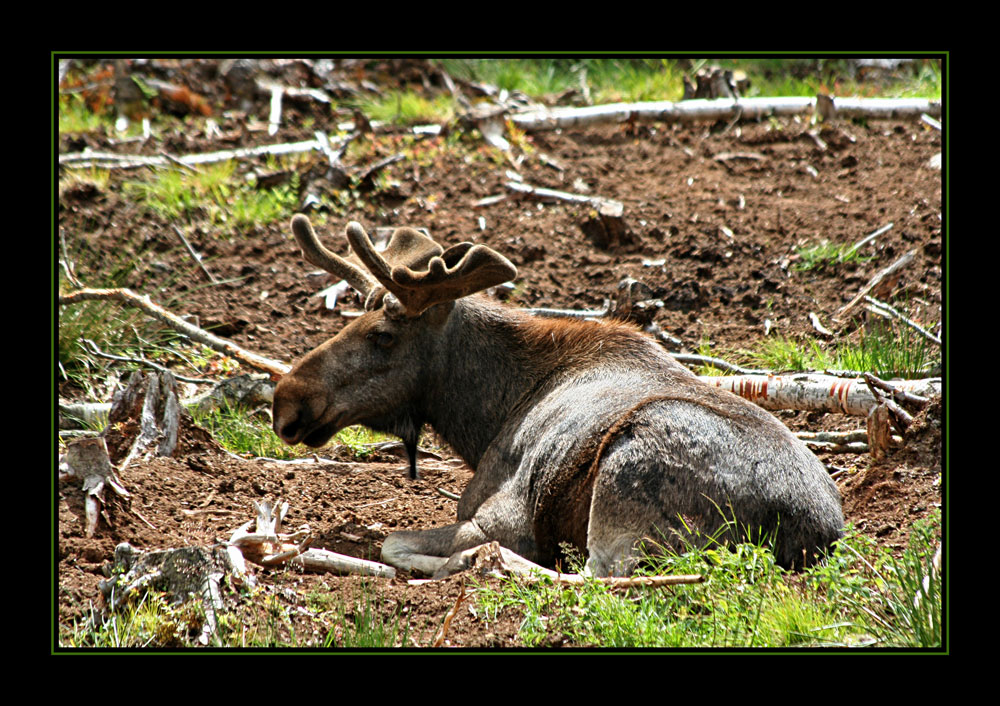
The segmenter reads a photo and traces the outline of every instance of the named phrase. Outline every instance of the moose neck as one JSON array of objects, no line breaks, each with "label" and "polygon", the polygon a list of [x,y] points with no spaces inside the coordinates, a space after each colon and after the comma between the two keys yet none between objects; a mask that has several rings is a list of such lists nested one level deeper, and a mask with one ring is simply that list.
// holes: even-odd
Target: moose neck
[{"label": "moose neck", "polygon": [[634,327],[623,324],[544,319],[494,303],[481,296],[469,296],[456,302],[440,338],[440,343],[428,371],[427,392],[420,406],[422,415],[473,468],[519,405],[528,400],[543,386],[558,380],[563,373],[578,373],[593,364],[613,365],[616,358],[629,368],[649,363],[652,369],[663,366],[656,353],[657,347],[635,333]]},{"label": "moose neck", "polygon": [[537,386],[547,371],[536,363],[531,364],[531,352],[524,349],[519,327],[527,316],[513,309],[497,305],[480,296],[470,296],[457,301],[442,332],[439,345],[430,367],[422,409],[426,419],[474,469],[516,405]]}]

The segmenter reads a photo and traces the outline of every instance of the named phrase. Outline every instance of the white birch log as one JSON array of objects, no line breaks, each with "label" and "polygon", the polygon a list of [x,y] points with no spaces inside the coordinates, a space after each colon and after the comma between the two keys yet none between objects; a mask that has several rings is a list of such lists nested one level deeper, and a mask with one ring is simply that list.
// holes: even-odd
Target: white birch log
[{"label": "white birch log", "polygon": [[397,572],[394,568],[384,564],[335,553],[327,550],[316,548],[311,548],[287,561],[288,563],[300,566],[309,571],[371,576],[383,578],[394,578]]},{"label": "white birch log", "polygon": [[[781,409],[834,412],[865,417],[878,402],[862,378],[848,379],[813,373],[802,374],[777,375],[698,376],[700,380],[710,385],[730,391],[769,410]],[[926,397],[941,395],[941,378],[929,379],[894,381],[890,383],[895,388]]]},{"label": "white birch log", "polygon": [[[318,140],[307,140],[301,142],[267,145],[206,153],[185,155],[172,158],[178,162],[187,166],[268,155],[292,154],[322,149]],[[78,168],[134,168],[146,166],[170,166],[172,160],[164,156],[121,155],[111,152],[84,151],[79,153],[59,155],[59,166]]]},{"label": "white birch log", "polygon": [[[676,103],[667,101],[613,104],[609,105],[566,108],[544,108],[510,115],[510,120],[522,130],[537,131],[605,123],[632,122],[691,122],[738,118],[755,119],[771,116],[786,116],[810,114],[816,109],[816,97],[758,97],[734,99],[694,99]],[[833,110],[838,117],[863,117],[878,119],[913,117],[918,118],[924,114],[941,116],[941,102],[924,99],[833,98]]]}]

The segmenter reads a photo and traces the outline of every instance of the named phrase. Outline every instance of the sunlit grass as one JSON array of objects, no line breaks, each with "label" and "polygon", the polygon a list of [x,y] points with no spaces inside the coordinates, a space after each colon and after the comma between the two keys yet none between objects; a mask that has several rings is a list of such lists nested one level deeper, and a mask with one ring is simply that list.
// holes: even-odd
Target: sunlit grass
[{"label": "sunlit grass", "polygon": [[643,587],[615,591],[593,579],[580,587],[559,586],[547,579],[529,581],[515,577],[504,580],[499,589],[483,586],[477,592],[476,614],[488,623],[507,611],[523,616],[519,636],[527,646],[542,646],[559,636],[573,646],[707,648],[785,648],[859,646],[936,647],[941,645],[941,574],[929,568],[940,534],[940,515],[934,512],[928,520],[916,522],[908,549],[898,559],[850,527],[826,561],[800,574],[789,574],[776,565],[768,543],[738,545],[731,549],[714,546],[688,546],[684,552],[652,556],[636,575],[702,574],[704,583],[673,586],[670,590]]}]

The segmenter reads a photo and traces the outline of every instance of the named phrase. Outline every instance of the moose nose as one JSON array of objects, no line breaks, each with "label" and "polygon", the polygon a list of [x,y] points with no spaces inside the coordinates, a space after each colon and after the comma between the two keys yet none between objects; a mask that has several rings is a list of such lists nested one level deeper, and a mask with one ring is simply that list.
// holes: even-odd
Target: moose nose
[{"label": "moose nose", "polygon": [[273,424],[274,432],[285,442],[292,445],[298,442],[302,427],[300,420],[300,415],[296,414],[291,420],[284,420],[279,416],[275,416]]}]

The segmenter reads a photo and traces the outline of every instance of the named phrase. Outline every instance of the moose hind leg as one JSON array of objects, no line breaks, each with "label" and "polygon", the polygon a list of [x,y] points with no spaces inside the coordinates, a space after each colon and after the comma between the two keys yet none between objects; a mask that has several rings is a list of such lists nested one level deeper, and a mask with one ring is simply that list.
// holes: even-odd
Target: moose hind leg
[{"label": "moose hind leg", "polygon": [[443,569],[453,554],[489,541],[487,537],[473,521],[469,520],[444,527],[415,531],[403,531],[390,534],[383,542],[381,555],[383,562],[402,570],[433,576]]}]

